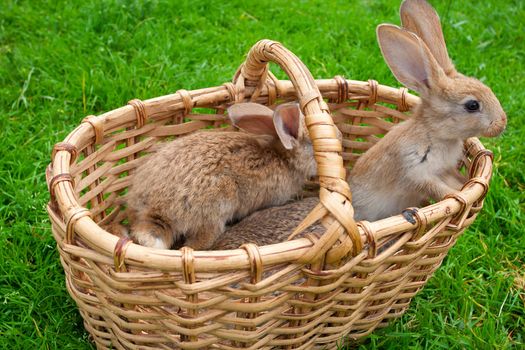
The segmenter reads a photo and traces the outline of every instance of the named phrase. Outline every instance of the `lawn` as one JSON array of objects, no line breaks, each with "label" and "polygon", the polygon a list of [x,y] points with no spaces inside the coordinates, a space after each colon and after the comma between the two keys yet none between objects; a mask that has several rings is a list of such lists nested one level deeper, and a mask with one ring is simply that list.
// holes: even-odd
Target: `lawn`
[{"label": "lawn", "polygon": [[[376,43],[374,26],[383,22],[398,23],[399,0],[319,1],[94,1],[21,1],[3,0],[0,9],[0,348],[9,349],[93,349],[74,303],[66,292],[63,272],[44,208],[48,198],[44,175],[52,145],[61,140],[88,114],[99,114],[123,105],[132,98],[146,99],[171,93],[181,88],[192,89],[219,85],[230,80],[251,45],[263,37],[280,41],[302,59],[317,79],[339,75],[358,80],[375,79],[384,84],[399,86],[383,61]],[[501,349],[525,347],[525,175],[525,117],[523,113],[525,98],[525,2],[520,0],[454,1],[432,1],[441,15],[450,53],[460,72],[480,78],[495,91],[508,115],[509,126],[501,138],[481,140],[496,154],[494,175],[484,209],[476,221],[450,252],[443,265],[413,302],[406,314],[387,328],[374,332],[360,347],[376,349]]]}]

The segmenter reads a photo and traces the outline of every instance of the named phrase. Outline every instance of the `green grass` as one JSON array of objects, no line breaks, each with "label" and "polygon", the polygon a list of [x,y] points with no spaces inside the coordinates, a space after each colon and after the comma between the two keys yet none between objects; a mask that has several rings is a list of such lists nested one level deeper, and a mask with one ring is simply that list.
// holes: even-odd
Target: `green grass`
[{"label": "green grass", "polygon": [[[316,78],[340,75],[359,80],[375,79],[389,85],[398,86],[381,57],[375,40],[375,26],[382,22],[398,23],[398,0],[322,1],[254,1],[249,4],[239,1],[218,2],[204,1],[97,1],[81,2],[4,0],[0,6],[0,323],[0,346],[7,349],[92,349],[75,305],[65,290],[64,278],[44,207],[48,199],[44,176],[52,145],[61,140],[88,114],[98,114],[118,107],[135,97],[145,99],[185,89],[215,86],[230,80],[251,45],[261,38],[270,38],[282,42],[302,59]],[[362,348],[487,349],[523,348],[525,344],[524,240],[525,198],[525,134],[523,110],[525,99],[525,4],[522,0],[453,1],[433,2],[441,15],[450,53],[460,71],[481,78],[496,92],[509,118],[508,129],[501,138],[482,140],[495,154],[495,169],[491,187],[483,212],[450,252],[443,265],[415,299],[405,315],[385,329],[376,331],[363,343]]]}]

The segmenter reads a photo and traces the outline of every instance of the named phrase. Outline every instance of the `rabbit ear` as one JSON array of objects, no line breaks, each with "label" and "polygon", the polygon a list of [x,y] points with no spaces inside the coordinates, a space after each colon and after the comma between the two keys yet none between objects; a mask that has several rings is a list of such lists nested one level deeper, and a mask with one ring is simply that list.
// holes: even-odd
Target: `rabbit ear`
[{"label": "rabbit ear", "polygon": [[430,89],[438,83],[442,76],[444,76],[444,72],[421,39],[417,35],[393,25],[383,24],[378,26],[377,31],[377,35],[380,48],[386,62],[399,82],[410,88],[423,94],[428,94]]},{"label": "rabbit ear", "polygon": [[233,125],[245,131],[255,134],[264,134],[274,136],[278,136],[274,126],[273,117],[274,111],[267,107],[261,104],[248,102],[249,103],[240,103],[232,105],[228,109],[228,115]]},{"label": "rabbit ear", "polygon": [[276,132],[284,147],[290,150],[293,148],[293,140],[298,138],[299,136],[300,119],[302,114],[299,107],[298,103],[287,103],[278,106],[275,110],[273,120]]},{"label": "rabbit ear", "polygon": [[454,76],[457,72],[448,54],[439,17],[437,13],[431,5],[426,0],[404,0],[400,7],[400,16],[403,27],[419,36],[425,43],[439,64],[447,75]]}]

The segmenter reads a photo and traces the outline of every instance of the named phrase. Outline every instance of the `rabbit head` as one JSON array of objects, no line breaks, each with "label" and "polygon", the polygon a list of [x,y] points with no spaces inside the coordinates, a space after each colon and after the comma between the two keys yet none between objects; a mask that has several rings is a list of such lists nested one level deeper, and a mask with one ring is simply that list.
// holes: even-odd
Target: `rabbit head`
[{"label": "rabbit head", "polygon": [[475,136],[493,137],[498,135],[505,129],[507,118],[498,100],[491,89],[476,79],[458,73],[448,55],[438,15],[432,7],[424,0],[404,0],[400,9],[403,29],[391,24],[378,25],[377,35],[380,48],[386,62],[397,80],[420,94],[422,102],[414,116],[421,119],[436,137],[443,139],[464,139]]},{"label": "rabbit head", "polygon": [[290,153],[290,158],[295,164],[296,168],[306,173],[308,177],[315,176],[317,167],[314,157],[312,143],[309,137],[305,123],[304,116],[299,107],[299,103],[285,103],[279,105],[273,110],[263,105],[251,102],[234,104],[228,108],[228,115],[233,125],[244,131],[256,135],[266,136],[265,141],[271,142],[283,152]]}]

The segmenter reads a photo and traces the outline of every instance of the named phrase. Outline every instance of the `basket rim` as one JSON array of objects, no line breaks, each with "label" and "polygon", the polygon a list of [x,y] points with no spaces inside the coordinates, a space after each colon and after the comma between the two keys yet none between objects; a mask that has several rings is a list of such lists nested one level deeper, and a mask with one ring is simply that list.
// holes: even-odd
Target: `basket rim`
[{"label": "basket rim", "polygon": [[[465,214],[465,208],[482,200],[487,191],[492,172],[492,158],[488,156],[489,152],[477,138],[470,138],[465,141],[465,149],[475,160],[471,170],[472,178],[458,194],[435,203],[418,209],[424,220],[412,225],[400,214],[372,222],[362,221],[358,222],[359,234],[364,245],[378,239],[391,235],[428,225],[448,216],[456,216]],[[125,263],[131,266],[139,266],[168,271],[181,271],[184,267],[183,250],[164,250],[142,246],[131,242],[126,248]],[[194,271],[204,272],[246,269],[251,266],[250,256],[246,250],[240,248],[235,250],[192,251]],[[98,259],[104,262],[114,261],[116,248],[119,238],[103,229],[87,215],[81,215],[75,219],[73,230],[88,246],[99,254]],[[374,94],[375,101],[396,104],[398,108],[411,107],[419,103],[420,98],[407,92],[405,87],[396,88],[376,83],[344,79],[347,99],[351,99],[350,92],[370,97]],[[314,243],[307,238],[297,238],[289,241],[257,247],[263,265],[274,265],[282,263],[296,262]],[[57,214],[49,203],[47,209],[50,219],[56,224],[66,226],[59,214],[69,219],[85,208],[80,206],[73,187],[69,181],[62,181],[53,186],[58,205]],[[107,112],[97,116],[105,132],[111,132],[124,122],[133,123],[136,117],[133,107],[128,105]],[[94,125],[85,120],[62,141],[81,149],[100,138]],[[209,94],[222,99],[222,103],[235,103],[235,99],[226,83],[222,86],[186,91],[194,102],[192,107],[201,107]],[[187,102],[180,92],[142,101],[149,110],[159,110],[168,106],[174,110],[187,109]],[[54,176],[67,174],[71,175],[70,161],[74,160],[72,154],[63,148],[53,153],[50,165]],[[320,79],[314,80],[321,93],[341,94],[334,86],[341,88],[341,76],[333,79]],[[278,97],[294,97],[294,88],[289,80],[277,80]],[[97,259],[88,249],[69,244],[63,243],[62,248],[79,256],[88,255],[92,258]],[[270,100],[270,89],[266,84],[257,98],[263,102]],[[370,247],[366,248],[355,257],[363,260],[367,258],[378,259],[367,255]],[[248,86],[244,92],[247,99],[255,89]],[[327,257],[337,249],[337,245],[328,250]],[[51,194],[53,188],[48,188]],[[156,116],[152,113],[152,120]]]}]

